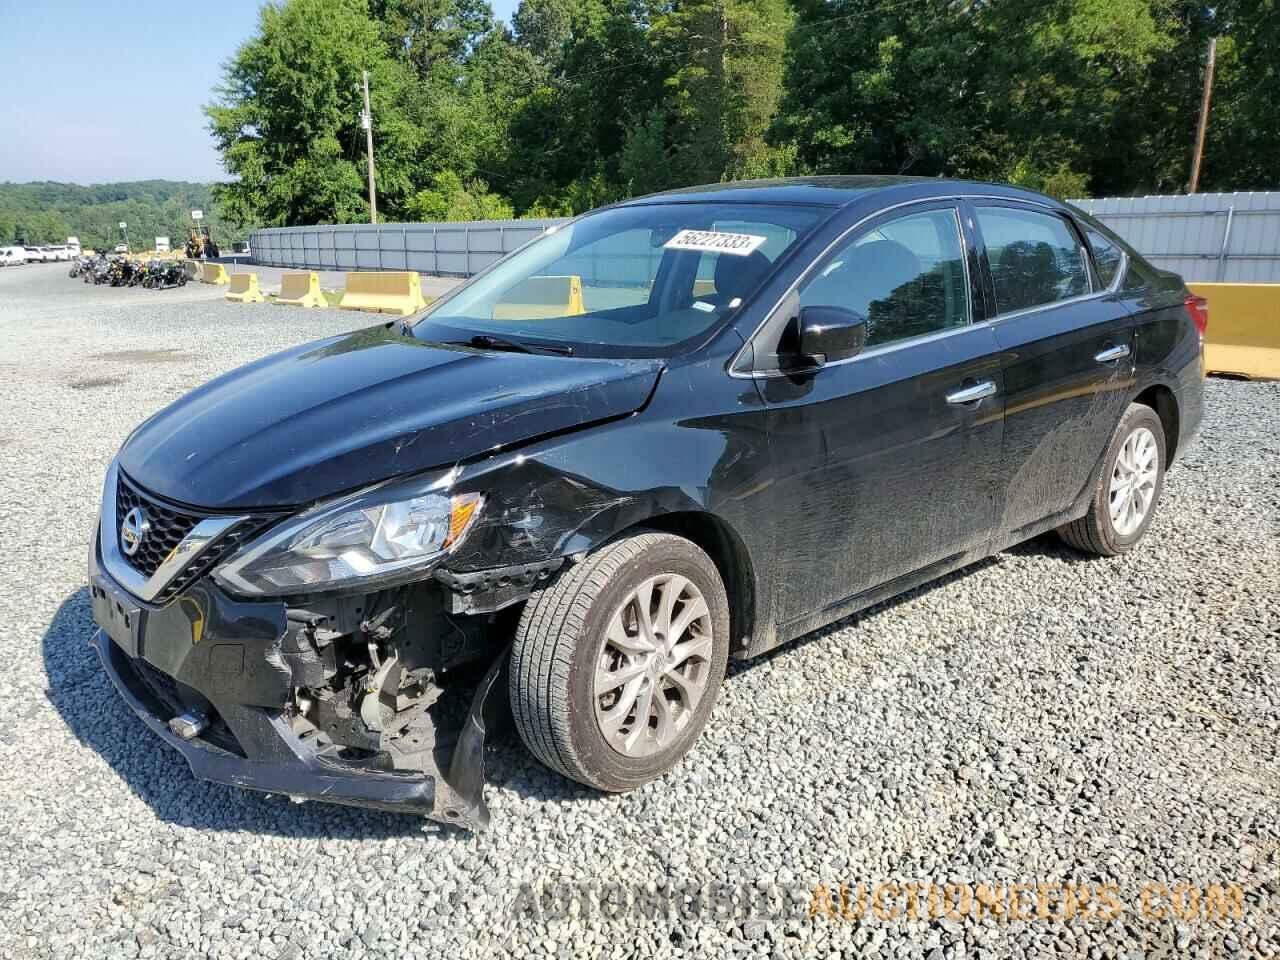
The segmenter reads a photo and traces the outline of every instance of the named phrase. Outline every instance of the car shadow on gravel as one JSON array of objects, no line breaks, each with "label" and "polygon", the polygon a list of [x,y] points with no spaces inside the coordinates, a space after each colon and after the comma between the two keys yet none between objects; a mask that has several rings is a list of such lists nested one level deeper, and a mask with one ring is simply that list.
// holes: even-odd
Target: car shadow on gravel
[{"label": "car shadow on gravel", "polygon": [[[316,802],[293,804],[289,800],[196,779],[183,759],[150,731],[117,694],[89,643],[95,629],[87,587],[81,587],[63,600],[44,633],[42,651],[48,682],[46,695],[78,740],[102,757],[112,772],[163,821],[196,828],[305,838],[372,839],[433,835],[445,840],[467,842],[469,833],[419,817]],[[493,748],[486,751],[486,781],[549,800],[590,795],[585,788],[532,774],[514,732],[503,731],[493,738]]]},{"label": "car shadow on gravel", "polygon": [[[42,647],[48,681],[47,696],[77,738],[101,756],[115,774],[163,820],[185,826],[226,831],[243,831],[293,837],[381,839],[425,834],[465,842],[470,834],[418,817],[315,802],[297,805],[284,799],[196,779],[180,756],[156,737],[117,695],[88,642],[94,630],[87,587],[82,587],[64,599],[45,632]],[[813,644],[844,628],[889,613],[904,604],[999,564],[1002,556],[1041,556],[1068,563],[1088,561],[1049,533],[865,609],[750,660],[730,660],[727,680]],[[489,789],[501,788],[538,803],[573,803],[600,799],[600,794],[542,767],[528,754],[508,720],[488,738],[485,760],[485,780]]]},{"label": "car shadow on gravel", "polygon": [[846,628],[891,612],[901,606],[1001,563],[1003,557],[1042,557],[1069,564],[1088,562],[1096,562],[1098,558],[1082,554],[1063,543],[1053,531],[1023,542],[863,609],[793,640],[750,660],[730,660],[728,670],[728,680],[759,665],[800,650]]}]

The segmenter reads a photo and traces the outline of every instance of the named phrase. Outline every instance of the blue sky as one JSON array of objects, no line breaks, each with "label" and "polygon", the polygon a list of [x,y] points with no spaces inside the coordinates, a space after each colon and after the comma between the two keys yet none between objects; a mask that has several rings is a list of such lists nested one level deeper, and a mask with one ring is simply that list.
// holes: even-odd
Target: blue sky
[{"label": "blue sky", "polygon": [[[261,0],[218,0],[212,3],[187,0],[131,0],[127,5],[113,0],[0,0],[0,171],[0,181],[54,180],[87,183],[157,178],[204,181],[225,178],[199,106],[209,101],[221,65],[255,29]],[[518,0],[491,0],[497,16],[509,21]]]}]

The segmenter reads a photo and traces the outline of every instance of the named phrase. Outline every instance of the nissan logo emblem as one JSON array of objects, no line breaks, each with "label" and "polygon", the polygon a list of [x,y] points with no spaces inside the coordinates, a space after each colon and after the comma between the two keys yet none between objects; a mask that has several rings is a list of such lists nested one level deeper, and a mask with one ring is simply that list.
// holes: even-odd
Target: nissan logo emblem
[{"label": "nissan logo emblem", "polygon": [[127,556],[133,557],[140,548],[150,529],[150,522],[144,510],[136,506],[127,513],[121,526],[120,533],[121,548]]}]

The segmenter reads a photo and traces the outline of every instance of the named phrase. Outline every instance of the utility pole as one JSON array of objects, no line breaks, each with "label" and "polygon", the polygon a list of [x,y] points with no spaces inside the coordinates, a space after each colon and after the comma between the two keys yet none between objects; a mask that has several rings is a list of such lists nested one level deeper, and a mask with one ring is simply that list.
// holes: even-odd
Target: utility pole
[{"label": "utility pole", "polygon": [[369,96],[368,75],[367,71],[362,71],[364,110],[360,121],[366,133],[367,145],[368,186],[371,224],[377,224],[377,210],[371,112]]},{"label": "utility pole", "polygon": [[1197,192],[1209,116],[1216,57],[1216,38],[1212,38],[1209,43],[1208,53],[1202,101],[1195,143],[1188,193],[1193,195]]}]

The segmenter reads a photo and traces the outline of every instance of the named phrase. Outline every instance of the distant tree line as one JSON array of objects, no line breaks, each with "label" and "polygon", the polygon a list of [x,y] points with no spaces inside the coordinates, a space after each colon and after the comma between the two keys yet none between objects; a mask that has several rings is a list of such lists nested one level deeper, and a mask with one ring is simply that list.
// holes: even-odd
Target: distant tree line
[{"label": "distant tree line", "polygon": [[169,236],[175,249],[185,242],[192,209],[201,209],[216,239],[222,244],[243,234],[240,227],[222,223],[214,207],[209,184],[152,180],[87,186],[54,182],[0,183],[0,244],[19,242],[42,244],[64,242],[68,236],[77,236],[84,246],[99,249],[116,245],[123,238],[118,222],[126,221],[132,248],[149,249],[157,236]]},{"label": "distant tree line", "polygon": [[1214,110],[1201,180],[1202,191],[1280,187],[1280,127],[1273,102],[1280,93],[1280,17],[1274,0],[569,0],[523,0],[509,27],[495,20],[485,0],[287,0],[263,7],[257,32],[230,61],[206,115],[232,181],[214,187],[220,212],[234,222],[279,225],[368,220],[359,78],[370,71],[380,214],[388,220],[432,220],[576,213],[614,199],[695,183],[761,176],[836,173],[944,175],[1021,183],[1064,197],[1185,190],[1208,40],[1219,36]]}]

